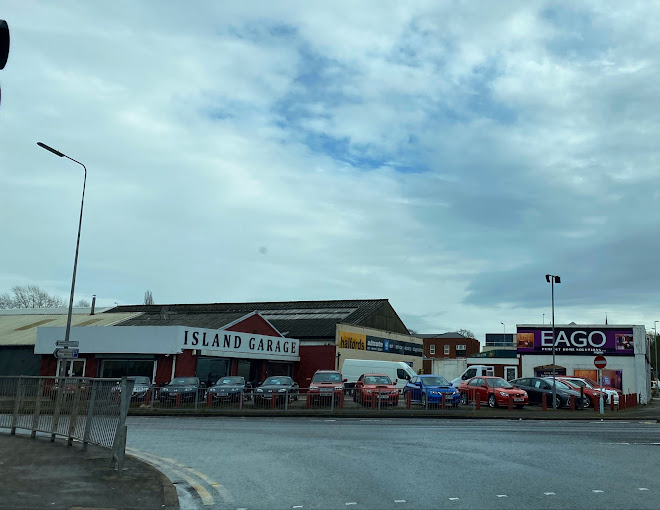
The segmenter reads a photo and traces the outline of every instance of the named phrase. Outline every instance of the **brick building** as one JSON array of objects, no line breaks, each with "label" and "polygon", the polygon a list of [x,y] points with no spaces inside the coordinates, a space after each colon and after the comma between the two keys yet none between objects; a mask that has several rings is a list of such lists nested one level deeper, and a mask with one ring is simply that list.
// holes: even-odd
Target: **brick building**
[{"label": "brick building", "polygon": [[424,373],[433,373],[432,359],[450,359],[467,358],[475,354],[480,352],[480,342],[476,339],[466,337],[457,332],[448,332],[440,334],[418,334],[417,336],[423,339],[423,357],[424,355],[423,367]]}]

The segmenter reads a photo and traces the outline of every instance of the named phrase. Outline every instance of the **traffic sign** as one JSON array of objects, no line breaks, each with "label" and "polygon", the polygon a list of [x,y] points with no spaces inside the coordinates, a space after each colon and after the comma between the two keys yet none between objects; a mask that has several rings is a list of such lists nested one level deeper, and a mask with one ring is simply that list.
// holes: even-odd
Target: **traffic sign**
[{"label": "traffic sign", "polygon": [[61,359],[74,359],[79,357],[79,349],[61,348],[57,348],[53,353],[56,358]]},{"label": "traffic sign", "polygon": [[607,361],[605,357],[600,355],[594,358],[594,364],[596,368],[600,369],[604,369],[607,365]]},{"label": "traffic sign", "polygon": [[56,342],[56,346],[59,347],[78,347],[79,345],[79,341],[77,341],[69,340],[68,342],[64,340],[57,340]]}]

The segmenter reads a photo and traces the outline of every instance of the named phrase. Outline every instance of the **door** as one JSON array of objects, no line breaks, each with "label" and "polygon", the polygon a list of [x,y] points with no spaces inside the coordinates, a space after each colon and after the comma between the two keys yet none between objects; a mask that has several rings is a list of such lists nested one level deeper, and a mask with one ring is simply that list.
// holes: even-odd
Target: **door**
[{"label": "door", "polygon": [[506,381],[510,381],[517,378],[517,367],[515,366],[508,366],[504,367],[504,378]]},{"label": "door", "polygon": [[70,360],[58,360],[57,370],[57,374],[60,375],[61,364],[64,364],[65,376],[68,377],[84,377],[86,361],[85,359],[74,359]]}]

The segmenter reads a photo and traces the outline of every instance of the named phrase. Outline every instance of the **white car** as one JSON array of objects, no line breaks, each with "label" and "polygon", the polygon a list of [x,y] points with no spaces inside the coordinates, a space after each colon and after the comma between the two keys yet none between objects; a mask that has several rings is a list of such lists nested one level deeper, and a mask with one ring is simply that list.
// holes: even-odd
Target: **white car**
[{"label": "white car", "polygon": [[[575,386],[580,387],[585,387],[596,391],[600,391],[600,387],[596,382],[591,380],[592,379],[577,377],[568,377],[562,376],[561,380],[567,381]],[[605,404],[610,404],[612,398],[616,407],[619,403],[619,395],[617,391],[613,389],[607,388],[603,388],[603,392],[605,395]]]}]

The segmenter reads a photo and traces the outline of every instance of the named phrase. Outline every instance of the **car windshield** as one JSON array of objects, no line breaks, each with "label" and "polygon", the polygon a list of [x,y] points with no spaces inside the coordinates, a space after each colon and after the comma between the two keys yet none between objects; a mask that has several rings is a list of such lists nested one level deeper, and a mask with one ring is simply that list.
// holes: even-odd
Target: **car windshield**
[{"label": "car windshield", "polygon": [[[556,385],[557,389],[567,390],[571,390],[576,391],[572,388],[560,381],[561,380],[556,379]],[[552,378],[548,378],[544,380],[549,383],[552,388],[553,381]]]},{"label": "car windshield", "polygon": [[365,376],[364,383],[368,385],[388,385],[392,384],[390,377],[385,375],[376,375],[372,376]]},{"label": "car windshield", "polygon": [[487,384],[489,387],[496,388],[511,388],[513,387],[509,382],[502,378],[496,378],[494,379],[486,379]]},{"label": "car windshield", "polygon": [[227,377],[220,379],[216,382],[216,385],[244,385],[245,381],[243,377],[237,376],[233,376],[231,377]]},{"label": "car windshield", "polygon": [[578,379],[567,379],[566,382],[575,386],[582,387],[589,387],[589,386],[585,381]]},{"label": "car windshield", "polygon": [[436,376],[438,377],[424,377],[420,379],[423,385],[426,386],[449,386],[449,383],[444,377],[440,376]]},{"label": "car windshield", "polygon": [[292,385],[293,383],[292,379],[288,377],[269,377],[264,381],[263,385]]},{"label": "car windshield", "polygon": [[317,383],[335,383],[333,382],[341,383],[342,381],[341,374],[337,373],[328,372],[326,373],[316,373],[313,377],[312,382]]},{"label": "car windshield", "polygon": [[591,388],[595,388],[600,387],[599,383],[589,378],[586,378],[584,379],[588,385],[590,385]]},{"label": "car windshield", "polygon": [[187,377],[177,377],[179,378],[174,378],[170,383],[171,386],[178,385],[195,386],[199,384],[197,378]]},{"label": "car windshield", "polygon": [[133,380],[135,384],[144,385],[150,385],[151,383],[149,377],[138,376],[136,377],[130,377],[127,379],[132,380]]}]

